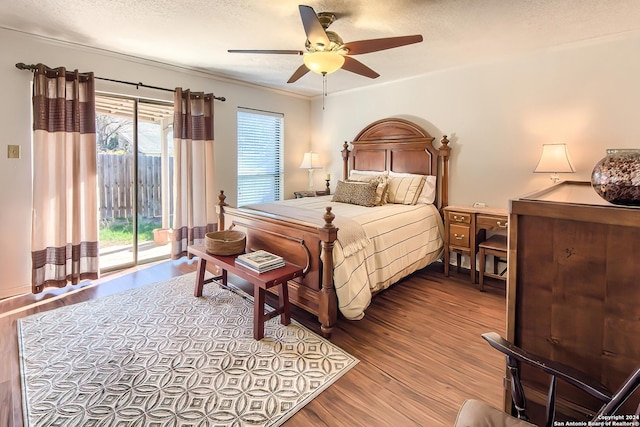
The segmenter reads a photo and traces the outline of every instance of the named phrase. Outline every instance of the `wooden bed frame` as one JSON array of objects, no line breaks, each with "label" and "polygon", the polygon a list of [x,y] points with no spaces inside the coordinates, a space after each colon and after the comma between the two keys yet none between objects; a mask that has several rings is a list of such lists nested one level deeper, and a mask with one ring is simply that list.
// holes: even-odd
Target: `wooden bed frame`
[{"label": "wooden bed frame", "polygon": [[[318,316],[322,333],[328,338],[338,318],[338,304],[333,282],[333,247],[339,231],[332,223],[335,217],[328,206],[324,215],[324,226],[320,227],[266,213],[240,208],[232,208],[225,204],[225,195],[220,191],[218,227],[221,231],[227,227],[245,232],[247,236],[247,248],[251,250],[262,249],[279,254],[289,261],[304,267],[304,277],[289,281],[289,294],[290,302]],[[351,151],[346,141],[342,151],[344,180],[348,175],[349,170],[369,170],[390,171],[438,176],[438,193],[436,204],[440,210],[448,204],[448,162],[450,151],[446,134],[442,139],[440,148],[433,147],[434,139],[424,129],[409,121],[397,118],[389,118],[374,122],[362,130],[351,143]]]}]

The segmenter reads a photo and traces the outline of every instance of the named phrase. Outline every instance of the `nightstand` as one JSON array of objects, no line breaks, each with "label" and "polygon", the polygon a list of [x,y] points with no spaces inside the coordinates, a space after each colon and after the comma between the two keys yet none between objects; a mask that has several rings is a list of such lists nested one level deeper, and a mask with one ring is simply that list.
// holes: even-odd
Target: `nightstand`
[{"label": "nightstand", "polygon": [[478,252],[478,245],[486,239],[486,230],[501,232],[506,232],[508,225],[508,212],[503,209],[477,208],[466,206],[449,206],[444,209],[445,230],[444,269],[445,276],[449,275],[450,252],[457,253],[456,265],[459,270],[462,254],[470,257],[470,279],[473,284],[477,283],[476,274],[476,256]]},{"label": "nightstand", "polygon": [[295,198],[312,197],[322,196],[326,195],[330,195],[330,191],[328,187],[326,190],[312,190],[298,191],[294,192],[294,194]]}]

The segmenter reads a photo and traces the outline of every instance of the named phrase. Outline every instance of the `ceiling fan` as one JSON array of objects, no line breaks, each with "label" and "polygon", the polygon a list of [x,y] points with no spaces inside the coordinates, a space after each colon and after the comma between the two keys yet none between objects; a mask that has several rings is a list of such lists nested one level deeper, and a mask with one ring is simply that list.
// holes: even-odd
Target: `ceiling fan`
[{"label": "ceiling fan", "polygon": [[323,12],[317,14],[311,6],[299,5],[299,10],[307,39],[305,45],[306,51],[298,50],[228,50],[229,53],[278,54],[286,54],[303,55],[304,64],[299,67],[289,79],[287,83],[295,82],[310,71],[324,75],[329,74],[341,68],[348,71],[370,78],[377,78],[380,74],[350,56],[364,54],[403,46],[424,41],[422,35],[414,35],[364,40],[344,43],[341,37],[336,32],[326,30],[336,19],[335,13]]}]

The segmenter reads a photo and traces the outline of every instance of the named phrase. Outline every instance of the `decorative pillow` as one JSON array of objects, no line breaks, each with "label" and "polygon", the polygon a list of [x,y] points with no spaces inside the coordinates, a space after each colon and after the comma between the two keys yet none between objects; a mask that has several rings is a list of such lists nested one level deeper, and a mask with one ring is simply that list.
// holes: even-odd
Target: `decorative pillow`
[{"label": "decorative pillow", "polygon": [[335,192],[332,199],[333,202],[340,202],[353,204],[370,207],[375,206],[377,183],[361,182],[348,182],[338,181]]},{"label": "decorative pillow", "polygon": [[375,205],[383,205],[387,203],[388,176],[384,175],[368,175],[356,173],[351,173],[348,182],[364,182],[373,183],[377,184],[376,193],[376,198]]},{"label": "decorative pillow", "polygon": [[424,184],[425,180],[424,176],[418,176],[411,177],[394,177],[390,176],[389,179],[387,199],[389,203],[412,205],[416,203]]},{"label": "decorative pillow", "polygon": [[435,202],[436,193],[437,189],[437,177],[433,175],[422,175],[406,173],[397,173],[390,170],[389,175],[391,177],[417,177],[421,176],[425,177],[425,182],[422,190],[418,198],[417,203],[432,204]]}]

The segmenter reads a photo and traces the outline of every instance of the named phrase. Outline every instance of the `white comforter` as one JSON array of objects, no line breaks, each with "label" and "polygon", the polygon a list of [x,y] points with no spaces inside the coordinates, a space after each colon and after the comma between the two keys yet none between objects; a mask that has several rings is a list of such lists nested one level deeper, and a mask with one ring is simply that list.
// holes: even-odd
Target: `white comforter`
[{"label": "white comforter", "polygon": [[[276,213],[270,203],[246,206],[248,208],[282,215],[288,207],[294,207],[287,215],[293,218],[322,226],[324,223],[322,219],[326,206],[331,206],[336,218],[334,224],[345,232],[338,231],[338,238],[333,252],[334,266],[334,285],[337,293],[339,309],[346,318],[354,320],[361,319],[371,300],[372,294],[387,287],[413,272],[426,266],[441,257],[443,246],[443,227],[441,218],[435,206],[429,204],[405,205],[395,204],[373,207],[365,207],[331,201],[332,196],[285,200],[277,203]],[[361,226],[361,230],[349,230],[349,242],[341,241],[341,233],[347,239],[346,228],[357,227],[357,223]],[[366,237],[355,242],[354,235],[360,237],[363,232]],[[349,250],[345,251],[343,246],[348,246]]]}]

